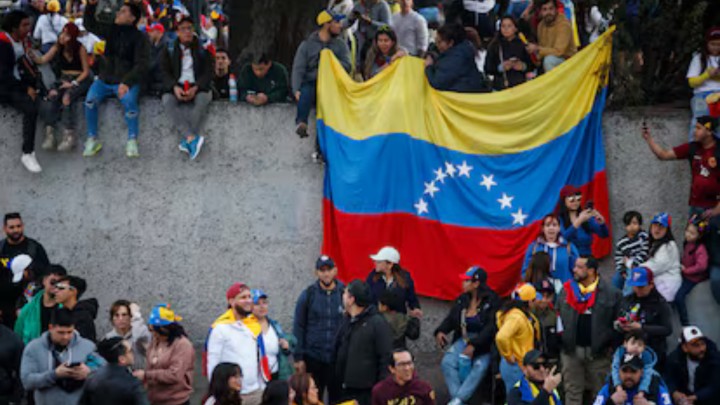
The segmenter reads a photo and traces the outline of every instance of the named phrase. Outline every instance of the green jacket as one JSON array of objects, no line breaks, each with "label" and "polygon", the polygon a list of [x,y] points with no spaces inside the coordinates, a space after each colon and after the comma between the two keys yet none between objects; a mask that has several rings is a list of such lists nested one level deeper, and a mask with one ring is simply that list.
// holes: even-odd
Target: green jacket
[{"label": "green jacket", "polygon": [[26,345],[32,340],[42,335],[41,314],[42,299],[44,290],[41,289],[37,291],[31,300],[27,304],[23,306],[17,319],[15,325],[14,330],[19,337],[20,337]]},{"label": "green jacket", "polygon": [[289,94],[288,75],[286,67],[277,62],[273,62],[265,77],[261,79],[256,76],[253,72],[251,64],[246,64],[241,70],[239,75],[238,86],[240,95],[240,99],[244,101],[249,92],[260,93],[266,94],[268,98],[268,103],[275,103],[286,102]]},{"label": "green jacket", "polygon": [[282,348],[278,356],[278,379],[282,381],[288,380],[294,372],[294,367],[290,357],[295,348],[297,341],[294,335],[285,333],[278,322],[268,317],[268,321],[271,327],[273,327],[279,339],[286,339],[290,346],[289,350],[283,350]]}]

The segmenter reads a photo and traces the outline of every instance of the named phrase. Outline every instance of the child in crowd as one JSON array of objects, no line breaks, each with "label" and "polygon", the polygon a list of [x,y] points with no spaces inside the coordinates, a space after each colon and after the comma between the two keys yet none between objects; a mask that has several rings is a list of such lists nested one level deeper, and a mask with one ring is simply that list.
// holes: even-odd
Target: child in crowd
[{"label": "child in crowd", "polygon": [[613,385],[616,391],[622,390],[622,382],[620,378],[620,366],[625,356],[640,356],[644,363],[643,376],[640,382],[638,391],[642,394],[648,392],[653,376],[657,374],[653,369],[657,361],[657,357],[654,351],[650,348],[646,346],[646,338],[643,330],[634,330],[625,335],[623,344],[616,350],[613,357],[611,377]]},{"label": "child in crowd", "polygon": [[550,257],[548,253],[544,251],[538,251],[533,253],[531,257],[523,278],[524,282],[535,284],[547,279],[551,279],[550,272]]},{"label": "child in crowd", "polygon": [[707,249],[702,242],[702,237],[707,226],[707,222],[700,221],[694,216],[688,223],[685,230],[685,241],[683,255],[681,260],[682,276],[682,284],[675,297],[675,305],[677,309],[682,326],[689,326],[688,312],[685,301],[687,296],[697,284],[706,280],[709,278],[708,266],[709,258]]},{"label": "child in crowd", "polygon": [[647,260],[649,251],[648,233],[641,228],[643,221],[642,215],[636,211],[627,211],[623,217],[623,222],[625,226],[626,234],[617,242],[615,254],[615,266],[616,272],[612,279],[612,283],[615,287],[623,292],[623,295],[629,295],[633,289],[625,286],[625,281],[629,273],[629,269],[636,267]]},{"label": "child in crowd", "polygon": [[552,279],[547,278],[533,284],[538,294],[538,299],[530,303],[530,307],[531,311],[539,321],[542,329],[541,350],[547,357],[548,363],[557,364],[560,358],[561,338],[562,326],[559,320],[559,315],[554,305],[556,297],[555,290]]},{"label": "child in crowd", "polygon": [[682,283],[680,264],[680,256],[679,251],[671,230],[672,219],[669,214],[662,212],[654,216],[650,227],[650,250],[648,260],[640,266],[648,268],[653,272],[655,285],[657,290],[667,302],[673,302],[676,294]]},{"label": "child in crowd", "polygon": [[401,297],[394,290],[386,290],[379,299],[378,310],[383,316],[392,330],[393,336],[393,348],[406,348],[406,338],[413,340],[419,339],[420,333],[420,321],[417,317],[412,317],[401,311],[404,305]]}]

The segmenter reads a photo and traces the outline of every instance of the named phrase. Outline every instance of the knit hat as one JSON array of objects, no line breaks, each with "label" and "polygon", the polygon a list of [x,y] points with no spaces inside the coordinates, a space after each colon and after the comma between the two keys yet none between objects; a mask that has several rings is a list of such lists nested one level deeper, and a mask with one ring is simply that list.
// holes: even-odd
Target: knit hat
[{"label": "knit hat", "polygon": [[166,326],[182,321],[182,318],[173,311],[168,304],[162,303],[154,306],[151,311],[148,322],[149,325],[159,327]]},{"label": "knit hat", "polygon": [[51,13],[56,13],[60,11],[61,7],[60,2],[57,0],[50,0],[46,5],[46,10]]}]

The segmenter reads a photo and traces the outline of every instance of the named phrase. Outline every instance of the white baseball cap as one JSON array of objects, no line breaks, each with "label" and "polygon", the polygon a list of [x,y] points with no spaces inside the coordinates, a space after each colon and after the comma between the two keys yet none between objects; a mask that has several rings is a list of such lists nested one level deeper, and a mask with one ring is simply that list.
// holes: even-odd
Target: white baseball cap
[{"label": "white baseball cap", "polygon": [[25,269],[27,269],[32,262],[32,259],[29,255],[23,254],[16,256],[9,262],[7,267],[12,271],[13,275],[12,282],[17,283],[22,279]]},{"label": "white baseball cap", "polygon": [[385,246],[378,251],[375,255],[370,255],[370,258],[375,261],[387,261],[396,264],[398,264],[400,260],[400,255],[397,249],[393,247],[389,246]]},{"label": "white baseball cap", "polygon": [[698,327],[694,326],[688,326],[683,328],[682,333],[681,342],[684,343],[690,342],[693,340],[704,337],[704,336]]}]

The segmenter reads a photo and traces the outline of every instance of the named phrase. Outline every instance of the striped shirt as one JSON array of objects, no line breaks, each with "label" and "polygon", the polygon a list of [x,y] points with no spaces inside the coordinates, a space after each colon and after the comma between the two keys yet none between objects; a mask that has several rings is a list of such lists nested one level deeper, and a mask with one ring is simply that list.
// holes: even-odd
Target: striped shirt
[{"label": "striped shirt", "polygon": [[615,254],[615,265],[616,271],[625,271],[627,268],[625,262],[625,257],[631,258],[632,262],[630,267],[636,267],[647,260],[649,253],[649,238],[648,233],[644,231],[640,231],[635,237],[630,238],[626,235],[624,236],[617,242]]}]

